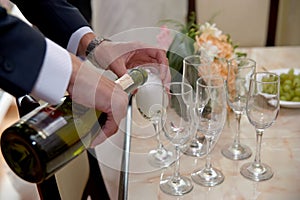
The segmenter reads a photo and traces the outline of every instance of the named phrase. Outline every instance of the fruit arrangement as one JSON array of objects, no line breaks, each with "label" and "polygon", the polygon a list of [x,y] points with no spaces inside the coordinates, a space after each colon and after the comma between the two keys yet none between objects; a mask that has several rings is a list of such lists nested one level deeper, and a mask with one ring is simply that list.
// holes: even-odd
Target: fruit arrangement
[{"label": "fruit arrangement", "polygon": [[[293,69],[289,69],[287,73],[280,73],[280,99],[281,101],[285,101],[300,102],[300,74],[295,74],[295,70],[292,68]],[[268,85],[268,88],[267,86],[263,88],[263,91],[266,93],[273,94],[275,90],[274,86]],[[268,77],[264,77],[263,80],[266,81],[271,81],[269,82],[275,81],[277,77],[275,76],[270,76]]]},{"label": "fruit arrangement", "polygon": [[287,72],[289,73],[284,73],[280,74],[280,100],[285,101],[293,101],[300,102],[300,74],[295,74],[295,73],[294,69],[291,69]]},{"label": "fruit arrangement", "polygon": [[287,101],[300,102],[300,74],[295,74],[295,73],[294,69],[288,69],[290,70],[286,73],[281,73],[280,76],[280,100]]}]

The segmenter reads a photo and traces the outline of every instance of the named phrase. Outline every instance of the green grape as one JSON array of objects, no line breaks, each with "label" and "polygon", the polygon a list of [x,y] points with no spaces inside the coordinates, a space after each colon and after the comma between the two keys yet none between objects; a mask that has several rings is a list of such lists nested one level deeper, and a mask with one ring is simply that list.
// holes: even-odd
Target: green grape
[{"label": "green grape", "polygon": [[291,101],[296,102],[300,102],[300,97],[296,96],[294,97],[293,97]]},{"label": "green grape", "polygon": [[281,84],[285,82],[284,81],[288,79],[288,74],[284,73],[282,74],[280,74],[280,82]]},{"label": "green grape", "polygon": [[267,92],[268,90],[268,85],[262,85],[263,89],[262,91],[265,93],[269,93]]},{"label": "green grape", "polygon": [[281,86],[280,84],[280,95],[284,93],[283,88],[282,84]]},{"label": "green grape", "polygon": [[290,75],[294,76],[294,69],[293,68],[289,70],[288,73]]},{"label": "green grape", "polygon": [[276,90],[274,85],[269,85],[268,90],[267,88],[267,93],[271,94],[275,94]]},{"label": "green grape", "polygon": [[292,88],[290,84],[284,84],[283,87],[283,91],[285,92],[289,92]]},{"label": "green grape", "polygon": [[300,87],[300,77],[299,79],[296,75],[292,83],[293,87],[296,87],[294,88],[299,87]]},{"label": "green grape", "polygon": [[294,69],[290,69],[288,72],[288,78],[291,80],[293,80],[295,75],[294,74]]},{"label": "green grape", "polygon": [[284,96],[280,95],[280,100],[285,101],[287,101],[286,97],[283,95]]},{"label": "green grape", "polygon": [[300,97],[300,87],[299,87],[295,89],[295,96]]},{"label": "green grape", "polygon": [[288,79],[286,80],[285,80],[283,84],[286,85],[292,85],[292,80]]},{"label": "green grape", "polygon": [[295,76],[292,74],[288,74],[288,78],[289,80],[293,80]]},{"label": "green grape", "polygon": [[271,75],[269,79],[270,79],[270,82],[273,82],[278,80],[278,76]]},{"label": "green grape", "polygon": [[292,100],[295,95],[295,91],[294,90],[290,90],[289,93],[291,97]]},{"label": "green grape", "polygon": [[263,77],[262,80],[264,82],[268,82],[269,81],[268,77]]},{"label": "green grape", "polygon": [[286,101],[290,101],[291,99],[291,95],[288,93],[283,93],[284,98],[285,96]]}]

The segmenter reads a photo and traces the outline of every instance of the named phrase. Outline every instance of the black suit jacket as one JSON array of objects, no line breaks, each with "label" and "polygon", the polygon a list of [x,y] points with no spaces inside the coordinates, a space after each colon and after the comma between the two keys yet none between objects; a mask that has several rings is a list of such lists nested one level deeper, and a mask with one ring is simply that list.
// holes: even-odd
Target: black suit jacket
[{"label": "black suit jacket", "polygon": [[64,0],[13,0],[25,16],[34,26],[38,27],[39,31],[29,26],[20,20],[8,14],[4,8],[0,7],[0,87],[11,94],[17,97],[31,92],[32,89],[37,78],[45,56],[46,45],[44,35],[63,47],[66,48],[70,37],[78,28],[89,25],[88,23],[76,8],[72,6]]}]

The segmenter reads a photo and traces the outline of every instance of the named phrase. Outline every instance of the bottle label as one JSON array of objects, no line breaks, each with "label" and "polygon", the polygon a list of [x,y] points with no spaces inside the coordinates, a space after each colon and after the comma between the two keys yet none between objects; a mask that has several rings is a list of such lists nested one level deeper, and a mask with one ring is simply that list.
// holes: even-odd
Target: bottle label
[{"label": "bottle label", "polygon": [[54,110],[47,108],[43,108],[40,112],[28,119],[27,123],[37,130],[40,131],[42,131],[48,137],[54,133],[59,129],[67,124],[67,122],[59,113],[54,111]]},{"label": "bottle label", "polygon": [[124,74],[122,77],[115,81],[115,83],[119,84],[122,88],[124,90],[128,88],[129,87],[134,84],[134,82],[130,75],[128,74]]}]

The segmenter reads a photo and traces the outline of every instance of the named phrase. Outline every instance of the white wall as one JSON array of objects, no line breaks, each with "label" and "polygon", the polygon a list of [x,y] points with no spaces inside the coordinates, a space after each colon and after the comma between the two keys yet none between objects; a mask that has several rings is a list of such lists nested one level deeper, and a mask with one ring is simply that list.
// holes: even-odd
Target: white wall
[{"label": "white wall", "polygon": [[241,47],[246,46],[264,46],[266,41],[268,20],[269,10],[269,4],[270,0],[196,0],[197,14],[197,19],[200,24],[208,20],[215,15],[214,21],[221,30],[225,33],[229,33],[235,43],[236,41]]},{"label": "white wall", "polygon": [[[137,27],[142,27],[157,26],[158,20],[169,18],[178,20],[184,22],[187,11],[187,0],[112,0],[108,1],[104,0],[92,0],[93,12],[93,26],[97,34],[109,37],[114,34]],[[223,32],[230,34],[232,38],[240,47],[253,46],[265,46],[267,35],[269,12],[269,5],[271,0],[196,0],[197,16],[198,23],[202,23],[215,16],[214,21]],[[277,30],[276,35],[276,45],[300,45],[300,0],[280,0],[279,6]]]},{"label": "white wall", "polygon": [[278,21],[276,37],[276,45],[300,45],[300,1],[298,0],[281,0],[279,6],[279,10]]},{"label": "white wall", "polygon": [[[252,46],[265,46],[267,34],[270,0],[196,0],[198,22],[202,23],[208,20],[213,16],[217,14],[214,20],[219,28],[225,33],[229,33],[234,41],[239,43],[241,47]],[[278,18],[275,45],[285,46],[288,45],[300,45],[300,0],[280,0],[279,3]]]},{"label": "white wall", "polygon": [[118,33],[129,30],[134,28],[151,27],[155,27],[160,26],[158,22],[165,19],[172,19],[177,20],[183,23],[187,14],[187,0],[92,0],[92,7],[93,11],[92,22],[93,27],[96,33],[105,37],[109,37]]}]

